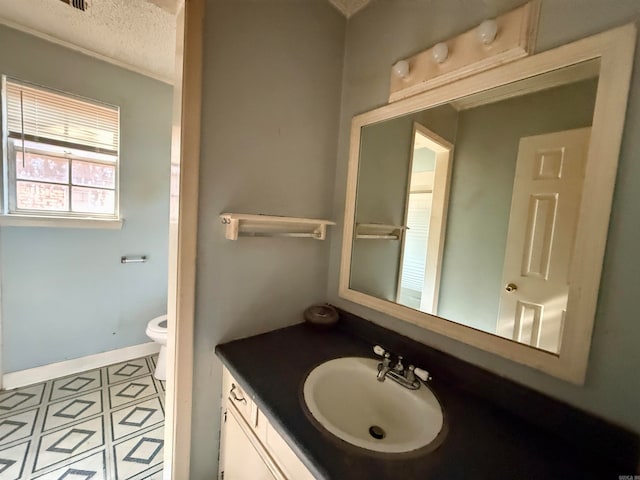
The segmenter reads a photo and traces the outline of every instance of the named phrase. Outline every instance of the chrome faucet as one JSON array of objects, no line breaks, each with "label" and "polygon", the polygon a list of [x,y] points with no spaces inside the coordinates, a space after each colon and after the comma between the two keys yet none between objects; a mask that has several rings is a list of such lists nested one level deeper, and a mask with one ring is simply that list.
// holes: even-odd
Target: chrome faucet
[{"label": "chrome faucet", "polygon": [[402,363],[403,357],[399,355],[396,363],[392,368],[390,359],[391,354],[378,345],[374,347],[374,354],[384,357],[382,362],[378,364],[378,368],[377,381],[384,382],[387,377],[406,388],[413,390],[417,390],[420,386],[420,380],[427,382],[432,378],[427,371],[410,365],[406,369]]}]

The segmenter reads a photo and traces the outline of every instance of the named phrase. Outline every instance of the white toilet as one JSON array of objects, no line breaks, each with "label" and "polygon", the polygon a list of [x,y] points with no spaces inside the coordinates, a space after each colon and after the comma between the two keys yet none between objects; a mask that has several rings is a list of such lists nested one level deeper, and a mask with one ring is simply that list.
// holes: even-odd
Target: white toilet
[{"label": "white toilet", "polygon": [[146,331],[146,335],[154,341],[160,344],[161,346],[154,375],[158,380],[166,380],[166,355],[167,333],[167,314],[151,319],[148,323]]}]

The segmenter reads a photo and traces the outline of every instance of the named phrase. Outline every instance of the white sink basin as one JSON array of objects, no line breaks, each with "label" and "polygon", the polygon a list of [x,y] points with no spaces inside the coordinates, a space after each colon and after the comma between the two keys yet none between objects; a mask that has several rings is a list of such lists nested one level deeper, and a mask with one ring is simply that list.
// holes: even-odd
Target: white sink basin
[{"label": "white sink basin", "polygon": [[442,409],[435,395],[424,384],[417,390],[410,390],[387,378],[383,383],[376,379],[378,361],[374,359],[348,357],[328,361],[313,369],[305,381],[303,390],[304,400],[311,414],[325,429],[346,442],[373,451],[389,453],[408,452],[430,445],[436,438],[444,426]]}]

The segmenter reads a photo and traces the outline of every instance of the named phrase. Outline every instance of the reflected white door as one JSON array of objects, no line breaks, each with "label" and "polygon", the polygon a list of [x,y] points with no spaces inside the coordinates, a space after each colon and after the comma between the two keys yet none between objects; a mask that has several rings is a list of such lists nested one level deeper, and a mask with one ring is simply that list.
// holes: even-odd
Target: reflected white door
[{"label": "reflected white door", "polygon": [[523,138],[520,140],[512,199],[503,273],[503,286],[496,334],[549,351],[557,353],[561,339],[568,295],[570,274],[569,269],[579,212],[587,153],[591,128],[585,128]]},{"label": "reflected white door", "polygon": [[397,303],[428,313],[436,315],[444,245],[453,145],[418,123],[414,123],[412,154],[409,169],[409,181],[405,211],[404,224],[407,228],[402,241],[397,298]]}]

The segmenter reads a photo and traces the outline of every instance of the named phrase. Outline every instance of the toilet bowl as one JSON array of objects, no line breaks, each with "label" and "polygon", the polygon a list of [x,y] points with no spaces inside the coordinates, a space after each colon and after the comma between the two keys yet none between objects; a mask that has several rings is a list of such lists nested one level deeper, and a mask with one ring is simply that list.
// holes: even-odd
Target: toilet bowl
[{"label": "toilet bowl", "polygon": [[155,342],[160,344],[161,346],[154,375],[158,380],[166,380],[166,355],[167,333],[167,315],[163,315],[149,320],[146,330],[146,335]]}]

